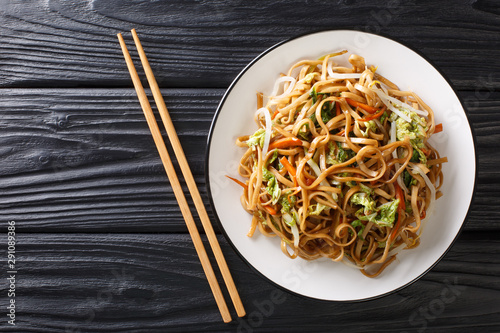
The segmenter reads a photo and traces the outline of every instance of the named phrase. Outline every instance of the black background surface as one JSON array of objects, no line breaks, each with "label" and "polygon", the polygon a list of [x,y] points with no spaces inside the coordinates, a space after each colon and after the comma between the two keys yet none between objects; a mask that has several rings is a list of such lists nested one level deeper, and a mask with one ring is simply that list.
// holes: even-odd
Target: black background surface
[{"label": "black background surface", "polygon": [[[0,2],[0,219],[3,255],[0,332],[405,332],[500,332],[500,220],[500,149],[500,6],[497,1],[306,1],[106,1],[21,0]],[[233,323],[223,323],[197,257],[138,102],[115,34],[122,32],[131,48],[130,28],[136,28],[147,53],[199,188],[208,208],[204,172],[206,140],[214,112],[227,87],[248,62],[274,44],[305,33],[329,29],[355,29],[391,37],[425,55],[448,78],[464,103],[475,137],[477,164],[476,192],[462,234],[443,260],[419,281],[387,297],[359,303],[323,302],[287,294],[247,267],[220,234],[219,240],[249,316],[239,320],[232,308]],[[7,223],[10,219],[16,221],[16,327],[7,324]],[[138,65],[134,48],[131,52]]]}]

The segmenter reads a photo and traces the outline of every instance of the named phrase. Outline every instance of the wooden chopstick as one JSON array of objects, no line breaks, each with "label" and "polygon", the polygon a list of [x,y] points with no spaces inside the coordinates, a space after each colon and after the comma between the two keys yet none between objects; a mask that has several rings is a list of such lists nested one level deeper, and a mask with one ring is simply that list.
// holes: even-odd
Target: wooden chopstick
[{"label": "wooden chopstick", "polygon": [[142,108],[164,167],[181,210],[196,250],[220,311],[224,322],[231,322],[231,317],[219,285],[211,265],[188,205],[170,158],[159,128],[157,124],[152,110],[133,63],[122,36],[118,33],[118,38],[137,94]]},{"label": "wooden chopstick", "polygon": [[174,127],[165,103],[154,75],[146,56],[145,52],[135,30],[134,28],[131,31],[137,49],[148,81],[156,104],[171,144],[196,208],[215,257],[236,310],[239,317],[245,316],[245,310],[219,244],[198,189]]},{"label": "wooden chopstick", "polygon": [[[202,242],[170,158],[150,105],[122,36],[118,33],[118,38],[141,105],[166,171],[195,247],[222,316],[225,323],[231,321],[231,317]],[[134,28],[132,33],[158,109],[187,184],[211,246],[237,312],[240,317],[245,315],[245,311],[233,280],[230,273],[209,219],[180,143],[150,66]]]}]

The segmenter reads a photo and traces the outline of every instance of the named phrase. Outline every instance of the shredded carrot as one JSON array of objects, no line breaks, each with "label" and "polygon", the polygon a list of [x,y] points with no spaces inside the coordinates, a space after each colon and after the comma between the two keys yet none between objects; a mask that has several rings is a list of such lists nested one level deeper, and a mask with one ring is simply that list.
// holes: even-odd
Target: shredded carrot
[{"label": "shredded carrot", "polygon": [[271,117],[271,119],[273,119],[278,115],[279,111],[277,110],[276,110]]},{"label": "shredded carrot", "polygon": [[340,104],[337,100],[335,103],[336,109],[336,114],[337,116],[341,114]]},{"label": "shredded carrot", "polygon": [[285,167],[290,174],[290,175],[295,177],[296,175],[296,170],[290,163],[286,157],[285,156],[280,159],[280,163]]},{"label": "shredded carrot", "polygon": [[363,118],[358,119],[358,121],[365,122],[378,118],[382,116],[386,110],[386,109],[385,105],[380,111],[374,114],[372,114]]},{"label": "shredded carrot", "polygon": [[369,105],[355,101],[351,99],[347,98],[345,98],[346,102],[350,105],[354,107],[358,107],[372,114],[380,110],[377,109],[377,108],[369,106]]},{"label": "shredded carrot", "polygon": [[334,135],[342,136],[345,132],[344,128],[343,130],[342,130],[336,134]]},{"label": "shredded carrot", "polygon": [[296,169],[291,165],[286,157],[287,156],[285,156],[280,159],[280,163],[285,167],[291,176],[295,186],[297,186],[296,173]]},{"label": "shredded carrot", "polygon": [[442,131],[443,131],[443,125],[441,122],[439,125],[438,123],[435,127],[434,134],[438,133]]},{"label": "shredded carrot", "polygon": [[226,175],[226,177],[232,180],[241,186],[246,189],[248,189],[248,186],[242,182],[232,177]]},{"label": "shredded carrot", "polygon": [[430,155],[431,151],[430,149],[422,148],[420,148],[421,150],[424,154],[424,155],[428,157]]},{"label": "shredded carrot", "polygon": [[263,206],[266,211],[271,215],[275,215],[277,214],[276,210],[271,206],[269,205],[265,205]]},{"label": "shredded carrot", "polygon": [[295,137],[286,137],[275,141],[270,144],[268,148],[269,150],[270,151],[277,148],[279,149],[282,148],[286,148],[296,146],[302,146],[302,141],[299,139]]}]

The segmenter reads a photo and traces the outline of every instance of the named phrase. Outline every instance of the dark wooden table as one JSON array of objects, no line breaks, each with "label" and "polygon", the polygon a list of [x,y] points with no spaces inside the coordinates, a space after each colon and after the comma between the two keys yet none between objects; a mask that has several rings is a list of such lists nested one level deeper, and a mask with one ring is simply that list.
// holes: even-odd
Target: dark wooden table
[{"label": "dark wooden table", "polygon": [[[0,219],[2,252],[0,332],[425,332],[500,332],[500,4],[493,0],[461,1],[282,1],[117,1],[12,0],[0,2]],[[208,206],[204,172],[206,140],[213,115],[226,88],[249,61],[275,43],[304,33],[329,29],[355,29],[389,36],[415,49],[433,62],[449,79],[464,103],[475,135],[478,169],[476,191],[462,234],[442,261],[419,281],[389,296],[360,303],[322,302],[289,294],[278,288],[247,266],[219,233],[219,240],[247,311],[247,317],[238,319],[232,308],[233,323],[223,324],[146,124],[115,36],[122,31],[131,46],[130,28],[138,29],[203,197]],[[7,238],[8,221],[16,221],[15,298],[8,295]],[[9,299],[16,299],[15,327],[8,323]]]}]

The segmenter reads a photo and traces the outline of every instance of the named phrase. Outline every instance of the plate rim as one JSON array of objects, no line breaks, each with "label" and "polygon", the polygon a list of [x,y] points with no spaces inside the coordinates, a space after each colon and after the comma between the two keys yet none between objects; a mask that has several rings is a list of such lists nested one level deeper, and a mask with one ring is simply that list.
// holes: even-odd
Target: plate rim
[{"label": "plate rim", "polygon": [[[451,81],[435,64],[419,51],[398,40],[397,38],[386,36],[380,33],[373,33],[355,29],[322,29],[292,36],[277,43],[266,49],[256,56],[241,70],[226,89],[215,111],[209,130],[206,143],[204,168],[205,176],[205,185],[210,206],[218,227],[226,240],[231,247],[243,261],[248,266],[255,272],[273,285],[290,294],[307,299],[311,299],[323,302],[335,302],[344,303],[349,302],[354,303],[365,302],[385,297],[395,293],[413,284],[419,280],[432,270],[447,254],[455,244],[461,234],[468,219],[473,201],[477,191],[478,158],[476,151],[476,136],[475,129],[471,126],[469,113],[462,100]],[[356,32],[390,40],[414,52],[436,70],[439,74],[446,82],[453,92],[462,107],[471,135],[474,159],[474,174],[472,190],[466,213],[459,229],[447,248],[435,261],[435,262],[419,275],[408,282],[392,290],[376,295],[368,297],[356,299],[346,299],[332,300],[319,298],[302,294],[277,283],[255,268],[241,253],[230,238],[221,222],[214,203],[210,185],[209,166],[210,149],[214,130],[216,124],[222,108],[227,98],[242,76],[263,57],[275,49],[294,40],[308,36],[328,32]]]}]

